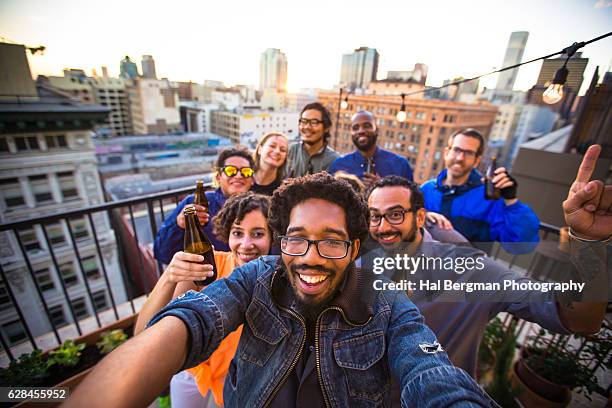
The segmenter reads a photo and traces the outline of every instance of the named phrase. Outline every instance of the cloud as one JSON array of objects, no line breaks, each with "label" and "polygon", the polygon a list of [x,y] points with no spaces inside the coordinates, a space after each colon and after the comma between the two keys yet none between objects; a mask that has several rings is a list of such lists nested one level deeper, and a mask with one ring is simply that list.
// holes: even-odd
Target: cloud
[{"label": "cloud", "polygon": [[604,8],[611,7],[612,5],[612,1],[604,0],[599,0],[595,3],[594,7],[597,8]]}]

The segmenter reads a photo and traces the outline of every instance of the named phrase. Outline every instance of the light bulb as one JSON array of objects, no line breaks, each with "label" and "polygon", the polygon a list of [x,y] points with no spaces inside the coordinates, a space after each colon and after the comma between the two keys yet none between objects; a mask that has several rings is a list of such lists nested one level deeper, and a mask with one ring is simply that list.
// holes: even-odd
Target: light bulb
[{"label": "light bulb", "polygon": [[558,84],[552,83],[546,90],[543,94],[543,102],[550,104],[554,104],[560,101],[563,97],[563,84]]},{"label": "light bulb", "polygon": [[340,105],[341,109],[345,110],[346,109],[348,108],[348,101],[345,99],[344,101],[343,99]]},{"label": "light bulb", "polygon": [[397,121],[401,122],[405,122],[407,117],[405,110],[401,110],[397,113],[396,117]]}]

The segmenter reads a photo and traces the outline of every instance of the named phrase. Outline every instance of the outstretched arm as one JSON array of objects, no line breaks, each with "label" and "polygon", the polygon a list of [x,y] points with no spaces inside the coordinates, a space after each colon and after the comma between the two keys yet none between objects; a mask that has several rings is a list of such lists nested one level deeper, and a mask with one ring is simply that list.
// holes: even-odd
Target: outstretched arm
[{"label": "outstretched arm", "polygon": [[572,251],[572,257],[579,260],[578,270],[582,272],[586,284],[582,297],[591,301],[575,302],[558,302],[558,308],[561,320],[566,327],[573,332],[581,334],[591,334],[598,331],[604,318],[608,295],[607,291],[608,285],[606,250],[604,242],[608,241],[612,235],[612,185],[605,185],[602,181],[596,180],[590,181],[602,148],[598,145],[592,145],[587,151],[584,156],[575,180],[571,187],[567,199],[562,203],[566,224],[569,226],[573,242],[570,243]]},{"label": "outstretched arm", "polygon": [[76,389],[69,399],[63,406],[67,408],[73,407],[78,408],[86,406],[91,408],[122,407],[141,407],[148,406],[168,385],[172,376],[181,368],[186,358],[189,337],[185,324],[178,318],[170,316],[163,319],[149,329],[125,343],[104,358]]},{"label": "outstretched arm", "polygon": [[200,263],[204,260],[201,255],[197,255],[186,253],[181,251],[174,254],[172,260],[156,284],[139,313],[134,330],[135,335],[144,330],[147,324],[155,314],[171,301],[175,297],[191,289],[197,290],[197,286],[192,282],[198,280],[203,280],[212,275],[212,265]]}]

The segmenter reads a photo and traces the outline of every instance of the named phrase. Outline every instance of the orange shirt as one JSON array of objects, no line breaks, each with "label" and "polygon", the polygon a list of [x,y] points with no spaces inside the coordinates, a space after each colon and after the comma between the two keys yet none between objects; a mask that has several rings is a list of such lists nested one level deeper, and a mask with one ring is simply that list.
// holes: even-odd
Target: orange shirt
[{"label": "orange shirt", "polygon": [[[194,376],[199,392],[204,396],[210,391],[212,392],[216,405],[223,406],[223,388],[225,377],[228,372],[230,363],[234,356],[237,348],[242,329],[242,325],[222,340],[219,346],[208,359],[197,366],[187,370],[190,374]],[[215,263],[217,268],[218,278],[223,278],[229,276],[236,266],[236,257],[230,252],[214,251]]]}]

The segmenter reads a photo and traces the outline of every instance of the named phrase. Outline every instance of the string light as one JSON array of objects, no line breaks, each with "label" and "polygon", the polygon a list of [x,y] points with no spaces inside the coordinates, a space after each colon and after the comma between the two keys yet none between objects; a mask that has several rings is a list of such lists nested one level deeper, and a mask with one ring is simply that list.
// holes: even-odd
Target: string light
[{"label": "string light", "polygon": [[407,118],[406,108],[405,103],[405,95],[403,92],[401,95],[402,101],[400,109],[397,114],[396,117],[397,121],[401,122],[405,122]]}]

